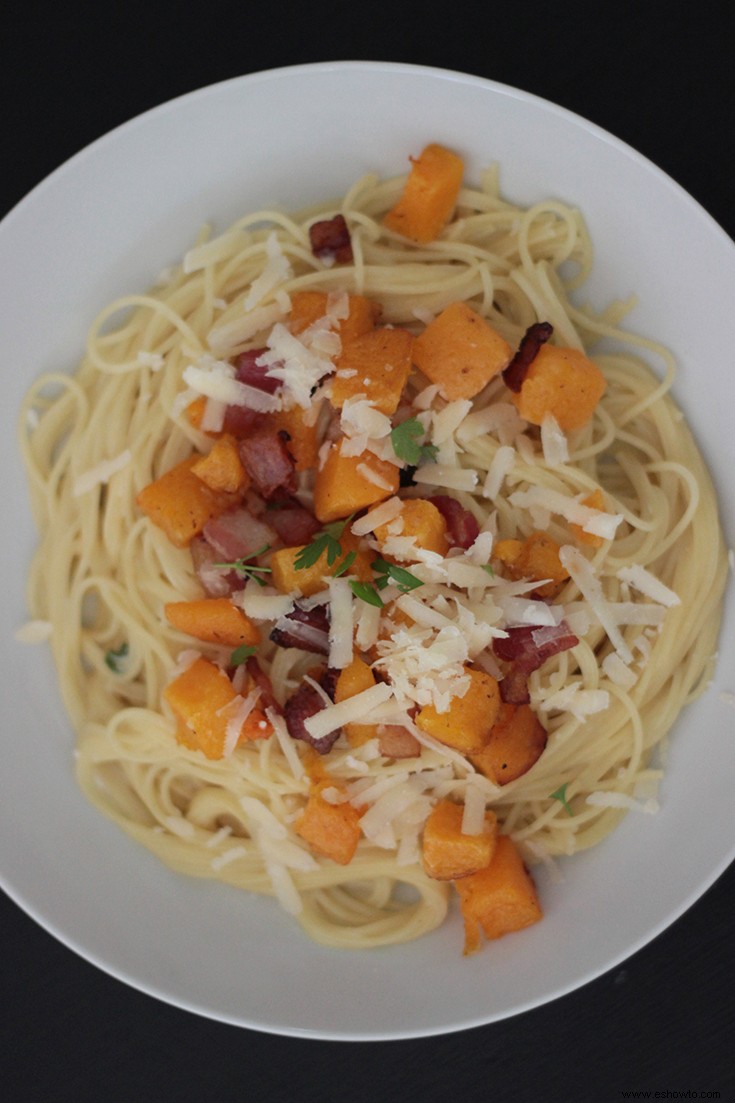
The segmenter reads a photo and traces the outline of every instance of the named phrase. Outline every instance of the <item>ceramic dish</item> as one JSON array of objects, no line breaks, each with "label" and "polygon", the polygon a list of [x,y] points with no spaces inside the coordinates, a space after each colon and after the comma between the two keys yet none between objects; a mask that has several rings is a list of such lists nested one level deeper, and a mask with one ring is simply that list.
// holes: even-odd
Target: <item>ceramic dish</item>
[{"label": "ceramic dish", "polygon": [[274,902],[173,874],[89,807],[73,781],[73,735],[64,717],[48,653],[16,643],[13,632],[26,618],[23,577],[35,542],[13,424],[24,388],[42,370],[75,368],[90,320],[113,296],[146,288],[164,267],[180,258],[205,220],[222,229],[239,214],[267,205],[295,208],[338,195],[366,170],[395,175],[428,140],[448,144],[466,156],[468,179],[497,160],[505,196],[523,204],[554,195],[583,209],[597,250],[595,272],[584,294],[597,305],[637,292],[639,301],[628,326],[673,348],[681,366],[675,391],[714,473],[726,526],[735,514],[735,439],[731,424],[735,382],[721,351],[730,347],[730,320],[735,294],[735,246],[698,204],[643,157],[585,120],[523,92],[457,73],[386,63],[323,63],[251,75],[187,95],[135,119],[88,147],[43,182],[0,224],[0,300],[3,304],[4,389],[2,447],[6,523],[2,527],[3,800],[0,804],[0,876],[5,890],[43,927],[91,962],[144,992],[214,1019],[275,1033],[334,1039],[388,1039],[446,1032],[491,1022],[554,999],[618,964],[666,927],[703,893],[735,856],[730,794],[735,770],[731,673],[735,668],[732,587],[726,608],[717,676],[705,695],[681,717],[673,732],[658,816],[630,815],[604,844],[563,864],[563,883],[538,875],[547,918],[537,926],[463,960],[460,917],[412,945],[363,953],[327,950],[310,942]]}]

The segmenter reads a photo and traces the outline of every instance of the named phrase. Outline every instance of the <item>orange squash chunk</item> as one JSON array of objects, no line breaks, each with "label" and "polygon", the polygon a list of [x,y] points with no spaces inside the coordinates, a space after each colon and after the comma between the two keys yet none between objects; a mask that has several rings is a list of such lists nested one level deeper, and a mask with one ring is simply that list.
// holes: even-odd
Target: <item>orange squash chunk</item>
[{"label": "orange squash chunk", "polygon": [[[178,724],[177,738],[188,747],[196,746],[206,757],[215,760],[223,757],[227,739],[228,720],[238,695],[226,673],[208,659],[200,657],[165,687],[163,695],[173,712]],[[242,727],[238,742],[249,739],[266,738],[272,734],[272,727],[260,710],[253,709]]]},{"label": "orange squash chunk", "polygon": [[224,512],[239,501],[239,495],[210,489],[192,470],[199,457],[195,455],[189,457],[141,490],[136,500],[137,504],[150,520],[164,531],[172,543],[178,547],[186,547],[194,537],[200,534],[207,522]]},{"label": "orange squash chunk", "polygon": [[[337,680],[334,699],[336,704],[376,685],[376,680],[371,667],[356,655],[350,665],[341,671]],[[356,747],[378,736],[378,726],[373,724],[363,724],[356,722],[351,722],[344,725],[343,729],[347,739],[351,746]]]},{"label": "orange squash chunk", "polygon": [[340,538],[341,554],[329,565],[326,550],[312,566],[297,568],[296,561],[304,546],[297,546],[280,549],[273,553],[270,560],[271,582],[280,593],[289,594],[297,590],[306,598],[326,588],[324,579],[332,576],[350,552],[355,551],[357,555],[346,574],[355,575],[362,581],[370,582],[373,576],[370,564],[373,558],[372,554],[359,550],[360,541],[349,532],[344,532]]},{"label": "orange squash chunk", "polygon": [[384,223],[387,228],[420,244],[425,244],[435,239],[450,219],[455,209],[464,173],[464,163],[457,154],[438,144],[433,143],[426,146],[418,158],[411,158],[411,169],[402,193],[395,205],[384,217]]},{"label": "orange squash chunk", "polygon": [[390,417],[396,410],[412,368],[412,349],[415,337],[407,331],[399,328],[378,328],[343,343],[342,351],[336,362],[337,372],[332,383],[331,401],[335,408],[341,409],[347,399],[363,395],[381,412]]},{"label": "orange squash chunk", "polygon": [[468,669],[471,684],[464,696],[452,698],[448,711],[440,713],[431,705],[424,706],[417,715],[415,722],[419,728],[440,741],[465,754],[478,751],[487,743],[500,706],[500,696],[497,680],[490,675],[478,670]]},{"label": "orange squash chunk", "polygon": [[575,349],[543,344],[531,362],[519,393],[510,392],[511,399],[524,419],[540,427],[547,414],[554,416],[562,431],[570,431],[581,427],[591,418],[606,388],[606,380],[599,368],[581,352]]},{"label": "orange squash chunk", "polygon": [[493,549],[493,556],[503,563],[507,574],[514,579],[541,580],[548,580],[534,590],[533,594],[543,599],[554,598],[560,591],[570,576],[561,563],[559,555],[559,544],[545,532],[533,532],[523,541],[512,539],[498,541]]},{"label": "orange squash chunk", "polygon": [[[570,522],[570,528],[576,540],[585,545],[597,548],[601,547],[604,542],[604,538],[593,533],[586,532],[582,526]],[[598,488],[581,500],[581,504],[593,509],[605,512],[605,504],[604,497],[601,490]]]},{"label": "orange squash chunk", "polygon": [[439,385],[442,395],[449,400],[468,399],[479,393],[493,377],[506,368],[512,357],[512,347],[484,318],[464,302],[454,302],[444,309],[415,340],[413,350],[413,362],[431,382]]},{"label": "orange squash chunk", "polygon": [[345,518],[356,512],[382,501],[395,494],[399,486],[399,471],[397,467],[384,461],[367,451],[357,456],[343,456],[340,445],[333,445],[322,468],[316,472],[314,491],[314,512],[319,521],[326,523]]},{"label": "orange squash chunk", "polygon": [[291,409],[282,411],[269,415],[269,422],[276,431],[282,430],[288,434],[287,448],[293,459],[297,471],[305,471],[314,469],[318,462],[319,442],[317,434],[317,424],[308,424],[305,418],[305,411],[300,407],[296,406]]},{"label": "orange squash chunk", "polygon": [[248,490],[250,479],[241,461],[237,441],[231,434],[226,433],[216,440],[208,454],[197,459],[192,468],[193,473],[204,482],[211,490],[232,493]]},{"label": "orange squash chunk", "polygon": [[[403,502],[399,517],[403,522],[403,527],[400,533],[400,537],[413,537],[418,547],[445,556],[449,548],[446,532],[446,524],[442,514],[434,504],[425,499],[408,499]],[[390,530],[396,520],[376,527],[374,534],[380,545],[390,538]]]},{"label": "orange squash chunk", "polygon": [[485,815],[485,830],[479,835],[462,834],[463,806],[449,800],[440,800],[431,811],[424,828],[422,848],[422,857],[424,869],[428,876],[440,880],[455,880],[469,875],[486,867],[491,860],[495,849],[497,834],[497,818],[493,812],[488,810]]},{"label": "orange squash chunk", "polygon": [[474,767],[496,784],[505,785],[526,773],[540,757],[546,746],[548,734],[529,705],[518,705],[502,702],[496,720],[491,730],[489,740],[481,750],[469,756]]},{"label": "orange squash chunk", "polygon": [[509,836],[499,835],[491,861],[487,867],[455,882],[465,927],[464,954],[471,954],[480,948],[482,932],[487,939],[497,939],[504,935],[527,927],[539,921],[543,915],[534,884],[515,845]]},{"label": "orange squash chunk", "polygon": [[234,649],[242,645],[257,645],[260,641],[260,631],[240,609],[228,598],[223,597],[168,603],[164,607],[164,614],[171,625],[181,631],[202,641]]},{"label": "orange squash chunk", "polygon": [[186,408],[186,415],[192,427],[201,430],[202,423],[206,407],[207,401],[206,396],[200,395],[189,404]]},{"label": "orange squash chunk", "polygon": [[327,801],[322,794],[325,788],[339,786],[332,778],[313,784],[304,812],[295,825],[295,830],[309,845],[313,851],[342,865],[348,865],[355,853],[361,833],[359,812],[348,802],[333,804]]},{"label": "orange squash chunk", "polygon": [[[381,308],[379,304],[363,296],[350,294],[348,298],[348,316],[340,320],[336,330],[344,343],[372,329],[380,316]],[[298,291],[291,294],[291,309],[289,317],[289,327],[294,334],[298,335],[315,322],[326,315],[328,303],[328,293],[320,291]]]}]

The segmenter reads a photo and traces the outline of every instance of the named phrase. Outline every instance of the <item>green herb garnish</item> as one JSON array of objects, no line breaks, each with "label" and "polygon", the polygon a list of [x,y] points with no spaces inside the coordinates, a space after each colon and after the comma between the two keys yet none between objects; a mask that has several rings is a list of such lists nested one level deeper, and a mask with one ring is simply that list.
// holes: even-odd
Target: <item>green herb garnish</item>
[{"label": "green herb garnish", "polygon": [[384,589],[391,581],[395,584],[401,593],[407,593],[423,585],[423,581],[404,569],[379,558],[371,563],[371,567],[378,575],[375,584],[379,589]]},{"label": "green herb garnish", "polygon": [[392,430],[390,436],[395,455],[410,466],[416,466],[423,462],[433,462],[438,452],[437,446],[430,444],[419,444],[418,439],[425,435],[426,431],[424,427],[416,416],[401,423]]},{"label": "green herb garnish", "polygon": [[231,569],[258,583],[263,588],[267,583],[258,575],[271,572],[271,568],[259,566],[251,561],[256,559],[270,550],[270,545],[265,545],[257,551],[248,556],[229,562],[225,562],[215,563],[214,566],[218,568]]},{"label": "green herb garnish", "polygon": [[374,585],[356,581],[350,581],[350,586],[354,595],[366,603],[381,608],[385,606]]},{"label": "green herb garnish", "polygon": [[120,660],[124,659],[129,654],[129,646],[127,642],[123,642],[117,650],[112,649],[107,651],[104,658],[104,662],[110,670],[117,674],[123,673],[120,664]]},{"label": "green herb garnish", "polygon": [[495,578],[494,570],[491,564],[486,564],[482,565],[482,569],[486,571],[491,577]]},{"label": "green herb garnish", "polygon": [[297,570],[310,568],[326,553],[328,567],[332,567],[342,553],[342,549],[340,541],[345,528],[355,514],[351,514],[347,519],[329,524],[308,544],[303,547],[295,558],[294,565]]},{"label": "green herb garnish", "polygon": [[231,665],[236,666],[240,665],[243,663],[250,657],[256,653],[256,647],[252,645],[241,645],[232,652],[231,657]]},{"label": "green herb garnish", "polygon": [[569,782],[563,784],[560,788],[550,795],[551,799],[558,800],[563,806],[570,816],[574,815],[574,814],[566,798],[566,792]]},{"label": "green herb garnish", "polygon": [[332,577],[336,578],[341,576],[347,572],[354,562],[357,555],[357,551],[350,551],[345,557],[345,558],[334,571]]}]

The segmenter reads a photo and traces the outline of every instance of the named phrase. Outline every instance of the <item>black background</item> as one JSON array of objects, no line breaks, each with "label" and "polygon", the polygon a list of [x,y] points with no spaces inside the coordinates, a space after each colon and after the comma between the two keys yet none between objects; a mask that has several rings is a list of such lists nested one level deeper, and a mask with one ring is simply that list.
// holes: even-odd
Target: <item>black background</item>
[{"label": "black background", "polygon": [[[216,81],[263,69],[312,61],[351,59],[402,61],[461,70],[525,89],[579,113],[633,145],[685,187],[734,236],[735,95],[733,7],[672,3],[516,3],[511,7],[473,0],[440,5],[352,4],[323,0],[319,5],[215,0],[196,6],[128,0],[125,4],[6,5],[0,41],[0,214],[63,161],[109,129],[168,99]],[[555,1003],[500,1023],[438,1038],[382,1043],[337,1043],[279,1038],[202,1019],[127,988],[66,950],[0,894],[0,1092],[13,1103],[78,1100],[108,1103],[261,1100],[375,1100],[602,1101],[620,1100],[630,1090],[660,1092],[659,1098],[704,1098],[707,1091],[735,1100],[733,911],[735,904],[734,866],[682,918],[627,963]]]}]

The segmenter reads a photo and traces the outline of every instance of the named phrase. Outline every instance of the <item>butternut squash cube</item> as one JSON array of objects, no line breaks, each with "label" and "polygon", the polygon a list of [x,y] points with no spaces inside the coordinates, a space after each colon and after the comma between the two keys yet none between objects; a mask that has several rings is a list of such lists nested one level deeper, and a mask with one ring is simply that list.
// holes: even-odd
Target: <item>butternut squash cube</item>
[{"label": "butternut squash cube", "polygon": [[500,696],[497,680],[490,675],[478,670],[468,669],[467,673],[470,677],[470,685],[464,696],[452,698],[448,711],[439,714],[433,705],[424,706],[418,714],[415,721],[418,727],[441,742],[465,754],[478,751],[487,743],[500,706]]},{"label": "butternut squash cube", "polygon": [[342,865],[348,865],[355,853],[361,833],[359,812],[348,802],[334,804],[327,801],[322,794],[327,787],[338,787],[334,780],[328,779],[313,786],[304,811],[300,819],[295,823],[295,830],[309,845],[313,851]]},{"label": "butternut squash cube", "polygon": [[543,915],[534,884],[515,845],[509,836],[499,835],[491,861],[486,868],[455,881],[465,928],[464,954],[471,954],[481,947],[481,930],[487,939],[494,939],[529,926],[539,921]]},{"label": "butternut squash cube", "polygon": [[415,337],[407,331],[399,328],[378,328],[343,342],[342,351],[336,362],[337,372],[333,380],[331,400],[336,409],[341,409],[347,399],[363,395],[381,412],[390,417],[396,410],[412,368],[412,349]]},{"label": "butternut squash cube", "polygon": [[317,433],[317,423],[309,424],[305,419],[305,411],[300,407],[296,406],[291,409],[282,411],[269,415],[269,421],[277,431],[284,431],[288,434],[287,449],[293,458],[297,471],[305,471],[314,469],[318,462],[319,443]]},{"label": "butternut squash cube", "polygon": [[[177,739],[190,748],[195,745],[209,760],[223,758],[227,744],[228,725],[238,695],[226,673],[208,659],[200,657],[165,687],[163,695],[173,712],[178,724]],[[260,710],[253,709],[241,729],[238,740],[266,738],[272,734],[272,727]]]},{"label": "butternut squash cube", "polygon": [[[418,547],[445,556],[449,548],[444,517],[436,506],[427,500],[417,498],[404,500],[399,516],[403,523],[400,537],[413,537]],[[391,536],[390,530],[397,519],[379,526],[374,531],[375,537],[381,545]]]},{"label": "butternut squash cube", "polygon": [[438,384],[444,397],[450,401],[471,398],[480,392],[492,378],[507,367],[512,357],[512,347],[484,318],[464,302],[454,302],[447,306],[414,341],[413,362],[432,383]]},{"label": "butternut squash cube", "polygon": [[450,219],[454,211],[462,182],[464,170],[463,161],[457,154],[438,144],[433,143],[426,146],[417,159],[411,158],[412,166],[401,196],[394,206],[384,217],[386,227],[420,244],[425,244],[434,240]]},{"label": "butternut squash cube", "polygon": [[162,529],[173,544],[178,547],[186,547],[195,536],[199,535],[208,521],[226,511],[240,500],[240,495],[210,489],[192,470],[199,457],[194,455],[179,463],[159,478],[142,489],[136,499],[137,504],[153,523]]},{"label": "butternut squash cube", "polygon": [[559,593],[569,577],[568,571],[563,567],[559,555],[560,545],[546,533],[541,531],[532,533],[523,541],[512,539],[498,541],[493,549],[493,556],[505,565],[506,572],[511,578],[544,581],[539,587],[532,591],[534,595],[543,599],[551,599]]},{"label": "butternut squash cube", "polygon": [[347,573],[356,575],[361,581],[371,581],[373,576],[370,566],[373,555],[359,549],[361,541],[346,530],[340,538],[341,553],[330,566],[328,561],[327,552],[323,552],[314,564],[308,567],[297,568],[296,561],[299,555],[304,549],[305,545],[283,548],[274,552],[270,558],[271,580],[276,589],[281,593],[288,594],[298,591],[306,598],[326,588],[324,579],[331,577],[350,552],[355,551],[356,556]]},{"label": "butternut squash cube", "polygon": [[547,343],[541,346],[531,363],[518,393],[510,391],[511,399],[524,419],[540,427],[547,414],[552,414],[563,431],[570,431],[581,427],[591,418],[606,388],[606,380],[600,369],[579,350],[554,346]]},{"label": "butternut squash cube", "polygon": [[323,524],[345,518],[353,513],[385,500],[395,494],[399,486],[399,469],[394,465],[384,461],[367,451],[357,456],[346,456],[342,454],[340,445],[335,443],[330,450],[323,466],[316,474],[314,489],[314,513]]},{"label": "butternut squash cube", "polygon": [[505,785],[526,773],[540,757],[546,746],[548,734],[529,705],[518,705],[502,702],[496,720],[491,730],[489,740],[481,750],[468,756],[478,770],[496,784]]},{"label": "butternut squash cube", "polygon": [[[581,525],[570,523],[570,528],[576,540],[585,545],[597,548],[601,547],[604,542],[604,538],[593,533],[586,532]],[[598,488],[581,500],[581,504],[593,509],[601,511],[605,511],[605,504],[604,497],[601,490]]]},{"label": "butternut squash cube", "polygon": [[[376,680],[371,667],[356,655],[350,664],[340,672],[335,689],[335,703],[341,702],[375,685]],[[351,722],[344,725],[343,729],[346,737],[351,746],[356,747],[378,736],[378,725]]]},{"label": "butternut squash cube", "polygon": [[[381,308],[379,304],[361,295],[349,294],[348,299],[348,316],[340,320],[336,329],[343,343],[371,330],[380,316]],[[291,310],[288,321],[289,327],[294,334],[298,335],[315,322],[327,314],[328,302],[328,293],[320,291],[296,291],[291,296]]]},{"label": "butternut squash cube", "polygon": [[260,632],[256,625],[228,597],[221,597],[169,603],[164,606],[164,614],[171,625],[181,631],[202,641],[234,649],[244,645],[251,646],[260,643]]},{"label": "butternut squash cube", "polygon": [[463,806],[449,800],[440,800],[432,810],[426,822],[423,835],[422,856],[424,869],[428,876],[441,880],[455,880],[479,871],[488,865],[494,853],[497,835],[497,817],[489,809],[485,814],[485,829],[480,835],[462,834]]},{"label": "butternut squash cube", "polygon": [[248,490],[250,479],[241,461],[237,441],[231,434],[225,433],[215,441],[209,453],[196,460],[192,467],[193,473],[205,483],[211,490],[232,493]]}]

